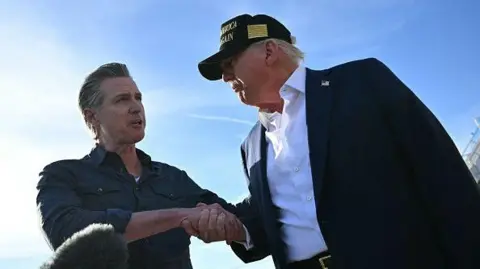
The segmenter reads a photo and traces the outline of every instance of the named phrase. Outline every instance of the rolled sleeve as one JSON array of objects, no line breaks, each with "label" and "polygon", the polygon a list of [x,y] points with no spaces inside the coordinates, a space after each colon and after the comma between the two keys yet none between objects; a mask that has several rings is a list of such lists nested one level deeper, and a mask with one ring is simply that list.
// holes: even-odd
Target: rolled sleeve
[{"label": "rolled sleeve", "polygon": [[133,212],[117,209],[109,209],[102,211],[93,211],[82,208],[82,203],[75,191],[75,178],[73,174],[69,173],[67,167],[59,163],[54,163],[44,168],[40,175],[40,179],[37,185],[37,197],[36,202],[41,221],[42,229],[48,241],[53,249],[58,248],[62,243],[76,232],[81,230],[91,224],[96,223],[111,224],[118,233],[124,233]]},{"label": "rolled sleeve", "polygon": [[117,233],[124,233],[132,215],[132,211],[127,211],[120,209],[107,209],[106,212],[106,223],[108,223],[112,225]]}]

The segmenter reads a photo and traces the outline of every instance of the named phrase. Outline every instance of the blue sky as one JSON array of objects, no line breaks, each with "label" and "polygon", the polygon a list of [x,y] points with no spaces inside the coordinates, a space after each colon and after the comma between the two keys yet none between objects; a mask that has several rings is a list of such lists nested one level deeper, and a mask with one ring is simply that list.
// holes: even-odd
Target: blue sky
[{"label": "blue sky", "polygon": [[[198,184],[215,192],[230,201],[239,201],[247,192],[240,161],[239,145],[256,119],[256,110],[242,106],[225,84],[203,80],[197,70],[197,62],[217,50],[220,24],[231,17],[243,13],[267,13],[283,21],[297,38],[298,45],[306,54],[306,66],[316,69],[326,68],[346,61],[369,57],[377,57],[388,65],[435,113],[460,148],[465,146],[474,127],[473,118],[480,115],[480,60],[478,31],[480,4],[472,0],[463,1],[462,5],[449,1],[396,0],[276,1],[144,1],[108,0],[63,1],[0,1],[0,111],[4,117],[0,139],[4,191],[0,197],[2,220],[0,224],[0,268],[33,269],[51,254],[39,231],[35,207],[35,185],[39,170],[51,161],[64,158],[80,158],[90,150],[92,143],[76,106],[77,91],[86,74],[104,62],[117,61],[126,62],[144,95],[148,122],[146,139],[138,145],[155,159],[185,169]],[[255,264],[245,265],[231,253],[224,243],[205,245],[194,239],[192,246],[192,259],[196,269],[215,268],[240,269],[273,268],[269,258]]]}]

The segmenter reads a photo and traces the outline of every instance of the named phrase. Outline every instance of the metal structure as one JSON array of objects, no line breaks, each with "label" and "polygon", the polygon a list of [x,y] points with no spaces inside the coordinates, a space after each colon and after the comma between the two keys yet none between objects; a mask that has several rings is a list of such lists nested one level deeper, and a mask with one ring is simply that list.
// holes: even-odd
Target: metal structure
[{"label": "metal structure", "polygon": [[480,116],[474,119],[476,126],[475,131],[471,134],[471,138],[469,142],[463,151],[462,155],[467,165],[475,179],[478,183],[480,180]]}]

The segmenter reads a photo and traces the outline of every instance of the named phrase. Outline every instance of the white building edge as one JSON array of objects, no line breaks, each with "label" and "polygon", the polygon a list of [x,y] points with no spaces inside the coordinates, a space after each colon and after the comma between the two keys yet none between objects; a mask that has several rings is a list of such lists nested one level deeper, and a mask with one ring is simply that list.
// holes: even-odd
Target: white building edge
[{"label": "white building edge", "polygon": [[471,138],[469,142],[463,151],[462,155],[467,165],[475,179],[478,183],[480,180],[480,116],[474,119],[476,126],[475,131],[471,134]]}]

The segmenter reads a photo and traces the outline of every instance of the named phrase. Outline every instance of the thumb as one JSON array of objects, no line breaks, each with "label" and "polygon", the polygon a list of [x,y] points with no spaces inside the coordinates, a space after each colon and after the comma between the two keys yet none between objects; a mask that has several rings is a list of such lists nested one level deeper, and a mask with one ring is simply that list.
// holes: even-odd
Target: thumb
[{"label": "thumb", "polygon": [[185,232],[190,235],[193,236],[198,236],[198,231],[194,228],[192,224],[188,219],[183,219],[181,223],[182,228],[184,228]]}]

